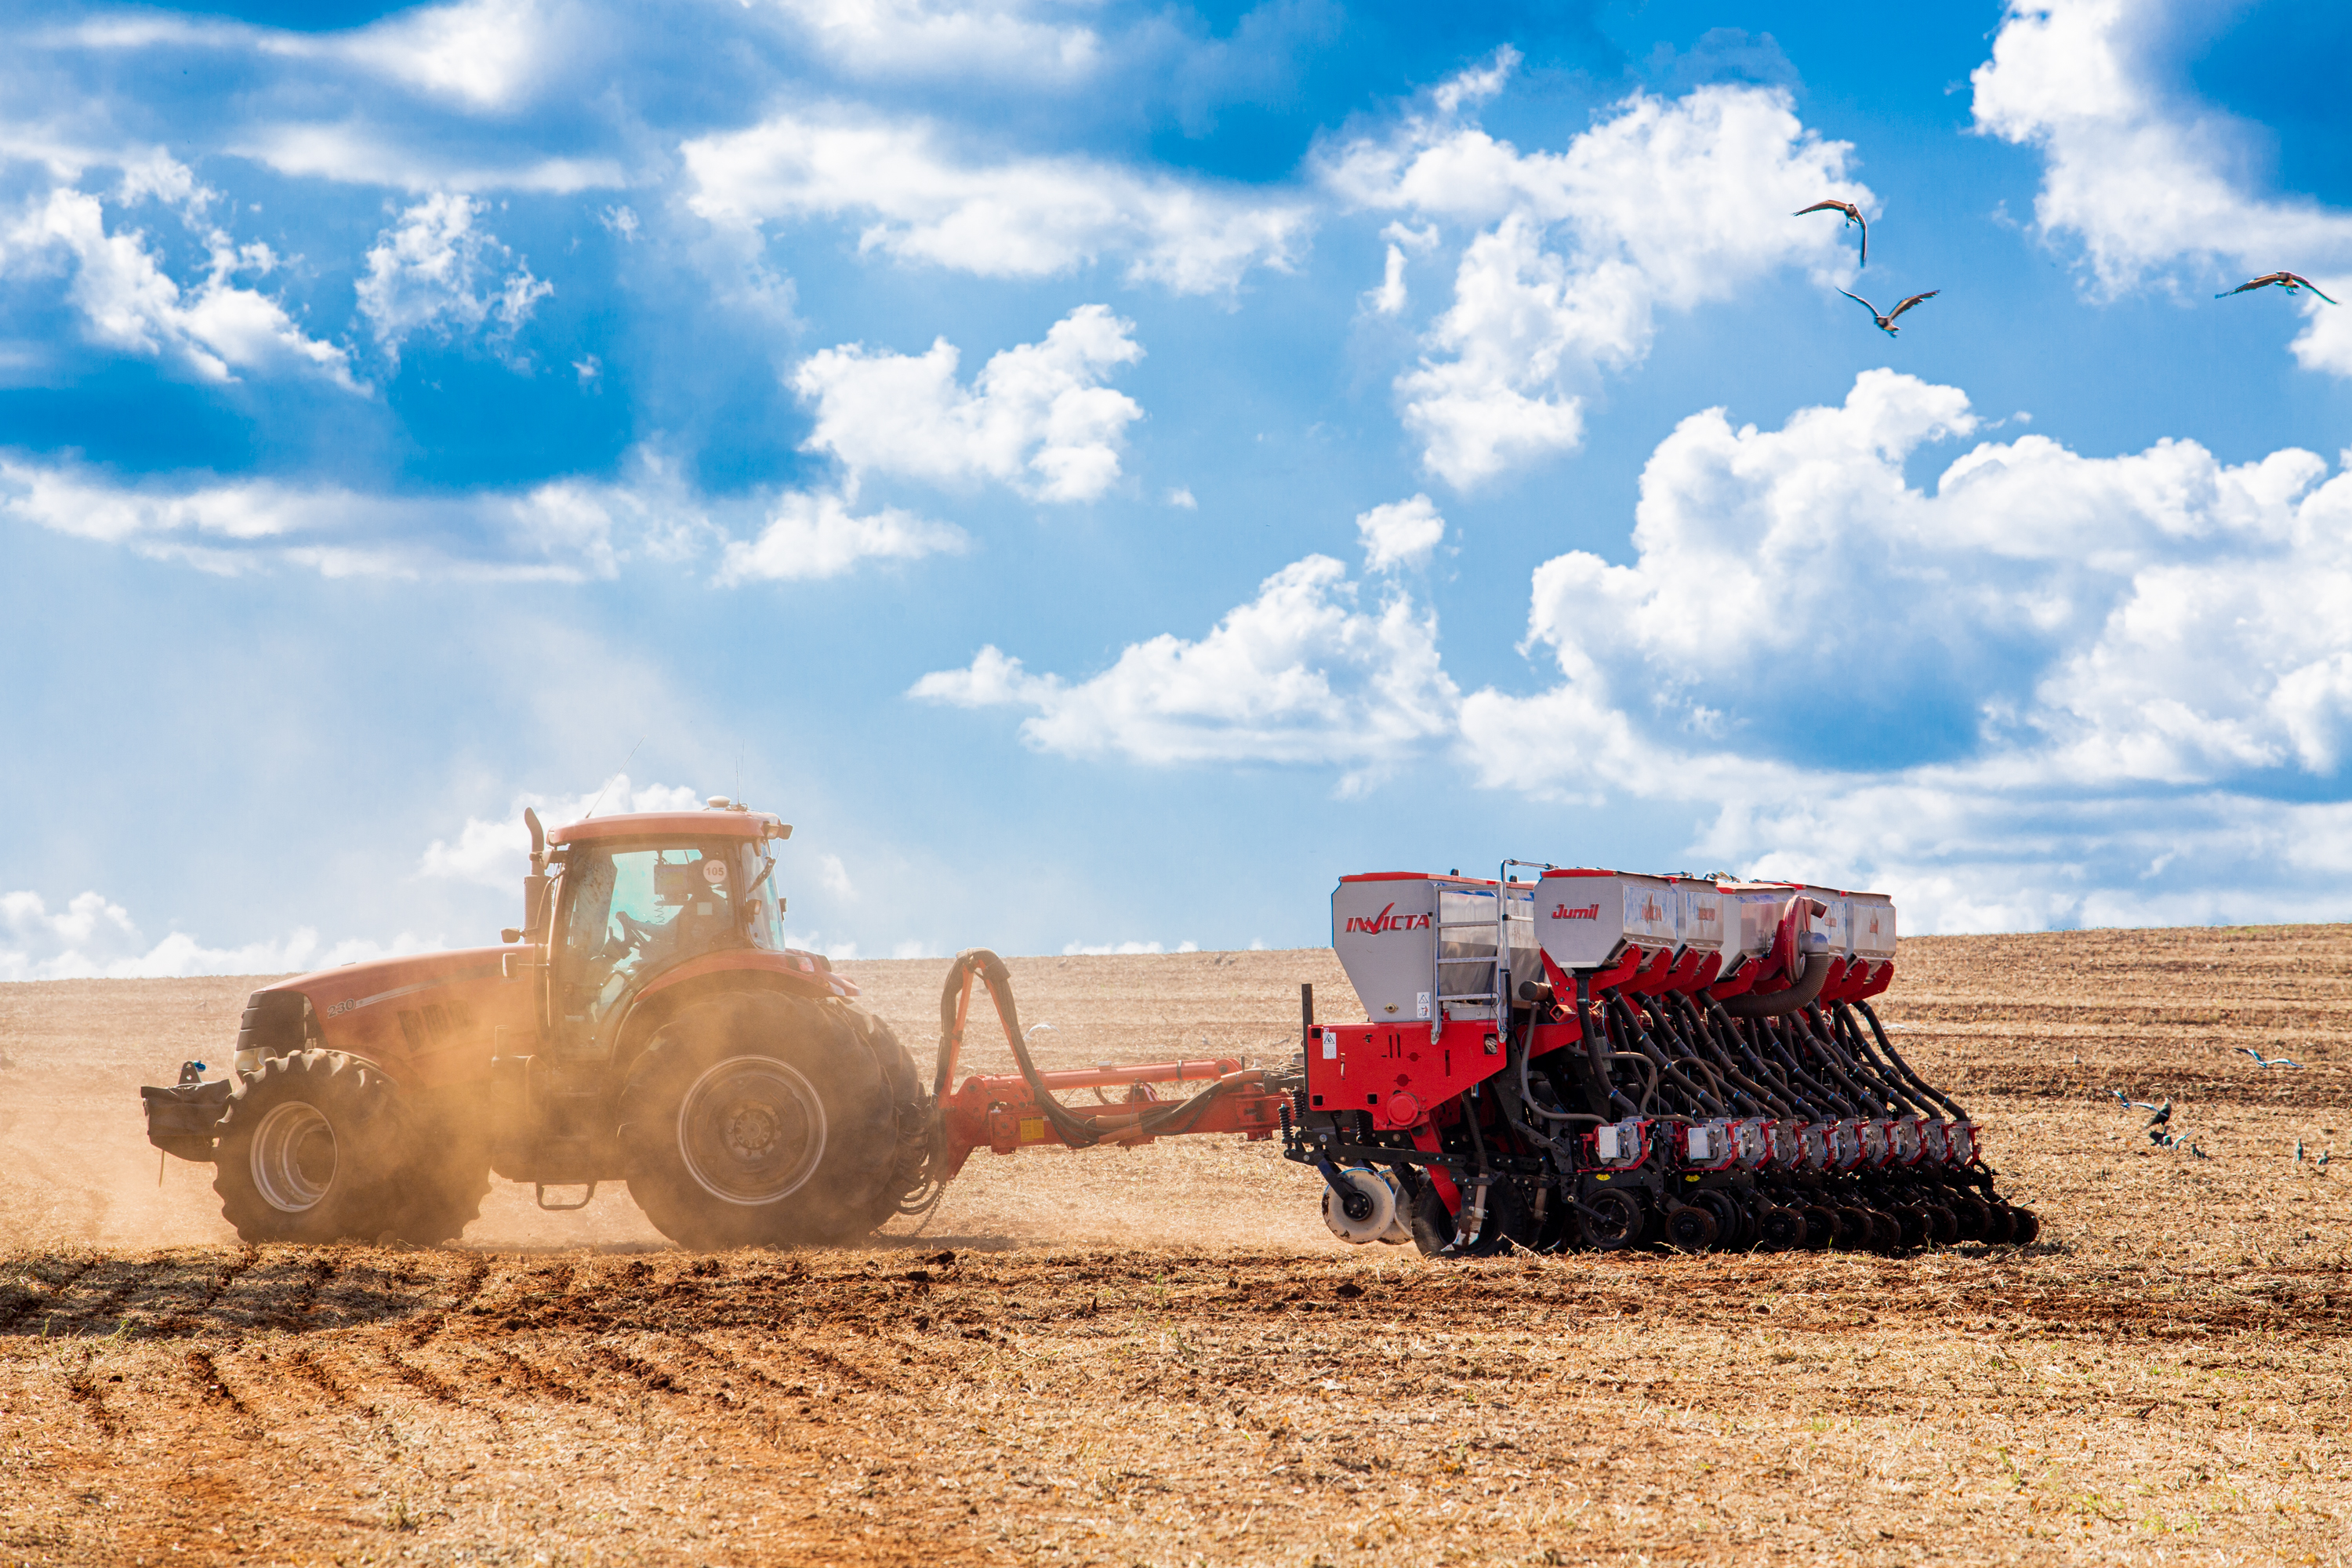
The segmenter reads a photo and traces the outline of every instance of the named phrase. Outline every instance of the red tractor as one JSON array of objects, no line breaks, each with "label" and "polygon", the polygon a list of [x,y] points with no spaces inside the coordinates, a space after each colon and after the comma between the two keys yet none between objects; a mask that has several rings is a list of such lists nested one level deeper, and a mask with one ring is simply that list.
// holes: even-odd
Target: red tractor
[{"label": "red tractor", "polygon": [[[583,1207],[598,1183],[619,1179],[662,1233],[694,1247],[843,1242],[929,1206],[975,1149],[1137,1144],[1178,1131],[1272,1137],[1287,1100],[1232,1059],[1040,1074],[1029,1058],[1002,961],[978,949],[954,961],[942,1004],[942,1048],[929,1086],[896,1035],[824,957],[784,944],[772,847],[793,831],[780,820],[714,796],[708,810],[593,817],[545,834],[532,812],[523,927],[502,932],[504,945],[349,965],[279,981],[247,998],[231,1075],[205,1082],[204,1063],[184,1063],[177,1087],[144,1089],[150,1141],[172,1154],[213,1164],[225,1215],[247,1241],[446,1240],[476,1218],[491,1174],[533,1184],[543,1208]],[[972,1078],[950,1094],[975,983],[991,991],[1022,1075]],[[1124,1099],[1073,1111],[1056,1093],[1116,1089]],[[1162,1103],[1160,1082],[1198,1091]],[[585,1190],[574,1202],[550,1202],[550,1189]]]},{"label": "red tractor", "polygon": [[922,1184],[929,1152],[924,1094],[908,1050],[824,958],[784,944],[772,848],[791,827],[717,797],[707,811],[596,816],[545,835],[534,813],[523,928],[502,932],[505,945],[355,964],[290,978],[251,994],[240,1026],[234,1075],[208,1083],[190,1063],[178,1089],[145,1090],[151,1140],[172,1153],[213,1163],[225,1215],[247,1241],[320,1241],[394,1235],[422,1243],[454,1237],[478,1213],[492,1173],[533,1184],[544,1207],[551,1191],[620,1178],[663,1233],[697,1247],[825,1241],[868,1233]]}]

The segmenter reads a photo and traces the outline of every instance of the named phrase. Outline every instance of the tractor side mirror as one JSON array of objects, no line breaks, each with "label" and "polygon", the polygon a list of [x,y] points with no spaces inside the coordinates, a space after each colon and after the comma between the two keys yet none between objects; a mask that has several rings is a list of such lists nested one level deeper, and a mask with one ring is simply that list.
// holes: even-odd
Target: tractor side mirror
[{"label": "tractor side mirror", "polygon": [[500,938],[501,943],[510,945],[522,942],[523,931],[517,928],[509,927],[501,929]]}]

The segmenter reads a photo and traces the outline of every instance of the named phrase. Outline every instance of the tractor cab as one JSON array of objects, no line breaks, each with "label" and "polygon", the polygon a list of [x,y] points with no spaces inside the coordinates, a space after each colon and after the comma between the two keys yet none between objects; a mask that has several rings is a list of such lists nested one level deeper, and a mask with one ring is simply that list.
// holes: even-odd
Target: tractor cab
[{"label": "tractor cab", "polygon": [[644,997],[692,964],[698,973],[773,967],[802,978],[817,962],[785,948],[772,846],[792,833],[789,825],[715,796],[709,810],[589,818],[543,837],[534,815],[528,820],[534,836],[533,868],[525,883],[526,929],[504,933],[535,949],[526,966],[545,972],[540,1032],[545,1047],[564,1058],[610,1058],[621,1026]]}]

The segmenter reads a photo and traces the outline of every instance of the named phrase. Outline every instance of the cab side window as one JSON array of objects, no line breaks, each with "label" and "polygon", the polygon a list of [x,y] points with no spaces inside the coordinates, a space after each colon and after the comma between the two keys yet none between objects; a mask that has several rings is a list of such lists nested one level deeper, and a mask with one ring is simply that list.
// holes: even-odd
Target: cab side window
[{"label": "cab side window", "polygon": [[699,847],[611,851],[576,858],[567,874],[575,880],[566,929],[568,973],[562,988],[566,1022],[595,1033],[643,978],[682,959],[728,943],[738,931],[730,858],[721,850],[708,855]]}]

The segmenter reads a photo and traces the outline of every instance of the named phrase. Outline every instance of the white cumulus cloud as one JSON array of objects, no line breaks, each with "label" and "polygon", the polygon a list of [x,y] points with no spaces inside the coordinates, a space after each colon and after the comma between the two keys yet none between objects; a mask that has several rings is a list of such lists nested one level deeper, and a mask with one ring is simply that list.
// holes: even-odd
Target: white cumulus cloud
[{"label": "white cumulus cloud", "polygon": [[226,150],[263,163],[282,174],[428,195],[451,190],[500,190],[565,194],[625,185],[628,176],[618,161],[600,156],[535,155],[510,148],[502,155],[467,156],[419,142],[397,131],[354,117],[332,121],[298,121],[270,122],[240,132]]},{"label": "white cumulus cloud", "polygon": [[[1325,155],[1325,184],[1347,205],[1476,229],[1456,261],[1453,304],[1427,328],[1422,362],[1396,378],[1404,421],[1422,441],[1425,467],[1460,489],[1580,444],[1584,391],[1602,370],[1623,370],[1646,357],[1659,310],[1728,299],[1778,268],[1802,264],[1825,281],[1846,275],[1851,255],[1833,226],[1790,222],[1792,210],[1830,195],[1871,205],[1870,193],[1849,178],[1847,144],[1823,141],[1799,121],[1788,92],[1777,88],[1711,85],[1673,100],[1635,93],[1560,150],[1523,152],[1479,125],[1475,109],[1503,89],[1517,57],[1505,48],[1491,66],[1451,80],[1388,135],[1358,137]],[[1404,309],[1404,244],[1421,237],[1399,226],[1391,234],[1387,274],[1370,303],[1383,313]]]},{"label": "white cumulus cloud", "polygon": [[715,224],[740,225],[848,216],[863,222],[860,247],[989,277],[1034,278],[1064,273],[1104,258],[1125,258],[1129,280],[1156,282],[1182,294],[1230,291],[1254,266],[1287,269],[1309,226],[1308,207],[1200,180],[1146,174],[1085,157],[1013,156],[992,162],[973,162],[956,149],[957,135],[926,121],[896,122],[845,111],[825,114],[783,113],[745,130],[688,141],[683,147],[694,212]]},{"label": "white cumulus cloud", "polygon": [[488,207],[462,193],[440,193],[407,208],[366,253],[365,271],[356,287],[360,312],[369,321],[378,345],[396,364],[402,342],[421,331],[446,340],[489,326],[493,343],[509,342],[552,285],[534,278],[523,263],[498,277],[512,253],[493,236],[474,224]]},{"label": "white cumulus cloud", "polygon": [[646,524],[660,500],[621,487],[558,479],[523,491],[478,491],[452,497],[371,494],[325,483],[205,476],[153,478],[130,483],[75,464],[0,456],[0,517],[225,574],[278,562],[311,569],[328,576],[444,576],[572,581],[615,575],[620,557],[613,534],[623,521]]},{"label": "white cumulus cloud", "polygon": [[1143,357],[1131,326],[1100,305],[1086,305],[1052,326],[1042,342],[1014,346],[992,356],[967,388],[958,379],[960,351],[942,338],[919,357],[849,343],[812,355],[793,373],[793,386],[817,412],[807,449],[833,452],[848,468],[851,488],[867,471],[906,475],[941,484],[994,479],[1040,500],[1097,500],[1118,480],[1126,427],[1143,414],[1134,400],[1103,384],[1114,369]]},{"label": "white cumulus cloud", "polygon": [[551,831],[593,815],[701,809],[705,797],[692,788],[652,783],[639,787],[623,772],[613,775],[597,788],[562,796],[526,791],[514,795],[504,816],[493,820],[469,816],[451,837],[433,839],[423,853],[417,868],[424,877],[474,883],[504,890],[518,890],[529,864],[530,836],[521,816],[527,807],[536,810],[544,827]]},{"label": "white cumulus cloud", "polygon": [[[2258,129],[2197,100],[2178,87],[2189,53],[2231,19],[2229,7],[2126,4],[2126,0],[2012,0],[1986,63],[1972,73],[1974,121],[1980,131],[2040,151],[2044,169],[2034,214],[2043,231],[2079,239],[2091,272],[2103,290],[2116,293],[2182,266],[2193,269],[2193,288],[2232,286],[2252,275],[2285,268],[2308,275],[2337,299],[2352,299],[2352,214],[2303,197],[2263,195],[2247,172],[2257,164]],[[2301,303],[2307,328],[2292,347],[2305,366],[2352,377],[2352,321],[2307,295]]]},{"label": "white cumulus cloud", "polygon": [[[2297,804],[2305,784],[2340,777],[2352,725],[2352,479],[2294,448],[2236,465],[2179,439],[2113,458],[2084,457],[2039,435],[1976,445],[1949,461],[1930,490],[1908,484],[1904,463],[1927,445],[1978,429],[1961,392],[1882,370],[1862,374],[1843,406],[1801,410],[1777,430],[1733,426],[1719,409],[1691,416],[1655,450],[1643,475],[1629,565],[1571,551],[1537,570],[1528,634],[1557,660],[1559,683],[1532,696],[1482,689],[1462,701],[1462,753],[1485,783],[1552,799],[1679,799],[1706,820],[1692,852],[1767,872],[1910,893],[1927,921],[1958,930],[2177,919],[2291,919],[2352,906],[2329,879],[2352,853],[2352,807]],[[2273,856],[2298,832],[2308,848]]]},{"label": "white cumulus cloud", "polygon": [[310,67],[346,67],[478,112],[512,108],[527,98],[553,65],[570,58],[583,17],[582,8],[546,0],[457,0],[450,4],[412,6],[360,27],[315,31],[275,28],[159,11],[121,11],[101,14],[36,37],[39,44],[114,51],[167,50],[181,58],[202,49],[293,61]]},{"label": "white cumulus cloud", "polygon": [[232,947],[207,947],[192,933],[175,931],[152,941],[145,936],[124,907],[93,890],[78,894],[56,910],[36,891],[0,892],[0,983],[85,978],[135,978],[226,974],[271,975],[436,949],[439,940],[403,934],[389,942],[351,942],[327,945],[308,927],[285,935]]},{"label": "white cumulus cloud", "polygon": [[565,478],[521,489],[481,489],[451,494],[372,493],[313,479],[159,474],[130,481],[89,467],[0,452],[0,518],[226,575],[286,564],[335,577],[574,582],[617,577],[631,556],[687,564],[716,553],[715,584],[833,578],[870,561],[907,560],[968,550],[970,540],[961,530],[890,508],[860,517],[833,492],[767,491],[715,500],[697,492],[659,453],[640,448],[620,479]]},{"label": "white cumulus cloud", "polygon": [[1286,566],[1263,581],[1254,600],[1233,610],[1198,641],[1164,634],[1128,647],[1107,670],[1081,681],[1028,672],[1018,658],[984,646],[968,668],[927,674],[909,690],[915,698],[968,707],[1012,706],[1034,710],[1020,727],[1024,739],[1036,749],[1085,757],[1116,755],[1151,765],[1218,762],[1328,764],[1343,770],[1342,790],[1363,788],[1453,728],[1457,689],[1440,666],[1435,616],[1392,590],[1370,607],[1342,563],[1318,553]]},{"label": "white cumulus cloud", "polygon": [[1446,523],[1426,494],[1416,494],[1408,500],[1381,505],[1357,516],[1356,524],[1369,569],[1378,571],[1423,564],[1443,539]]},{"label": "white cumulus cloud", "polygon": [[840,495],[791,491],[773,501],[770,519],[754,540],[728,542],[717,581],[728,586],[753,581],[817,580],[839,576],[868,560],[912,560],[937,553],[961,553],[970,549],[970,538],[960,529],[888,507],[867,516],[855,516]]},{"label": "white cumulus cloud", "polygon": [[[1093,944],[1073,942],[1065,945],[1061,952],[1066,956],[1155,955],[1171,951],[1160,942],[1130,940],[1116,943]],[[1181,954],[1200,952],[1197,942],[1184,940],[1173,951]]]},{"label": "white cumulus cloud", "polygon": [[101,199],[69,186],[56,187],[0,221],[0,276],[65,275],[65,299],[79,311],[88,339],[120,353],[173,361],[200,379],[219,384],[237,380],[237,373],[317,374],[349,391],[358,392],[344,348],[308,336],[279,300],[237,282],[239,277],[265,277],[279,264],[268,246],[257,242],[238,247],[226,232],[202,223],[211,195],[168,158],[126,171],[120,200],[131,203],[157,196],[175,203],[205,240],[207,258],[203,278],[186,285],[173,278],[142,231],[109,226]]},{"label": "white cumulus cloud", "polygon": [[892,79],[938,78],[962,82],[975,76],[1022,82],[1064,84],[1082,81],[1101,67],[1105,53],[1100,37],[1089,25],[1038,19],[1018,4],[942,4],[933,0],[779,0],[782,7],[823,56],[851,75]]}]

